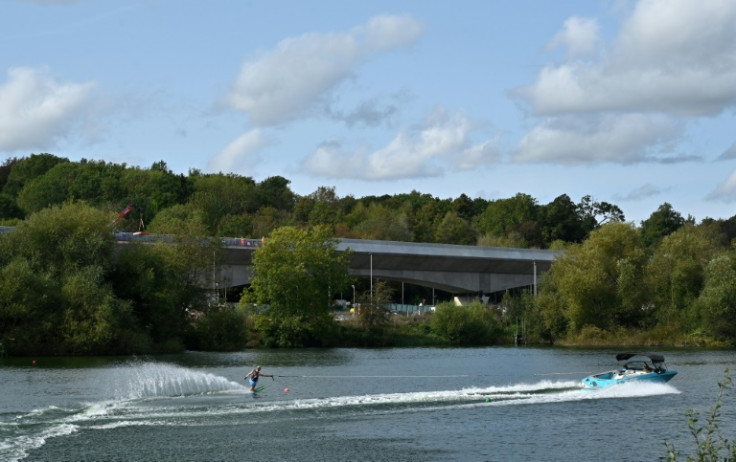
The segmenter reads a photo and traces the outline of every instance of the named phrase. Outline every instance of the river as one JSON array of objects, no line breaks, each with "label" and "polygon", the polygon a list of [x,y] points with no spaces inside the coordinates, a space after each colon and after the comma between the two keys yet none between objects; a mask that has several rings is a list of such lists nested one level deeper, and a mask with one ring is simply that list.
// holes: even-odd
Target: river
[{"label": "river", "polygon": [[[0,457],[9,461],[430,461],[555,461],[586,460],[651,461],[666,456],[665,439],[689,455],[695,451],[685,412],[692,408],[704,417],[715,402],[725,368],[736,372],[736,356],[733,351],[662,351],[669,367],[680,372],[667,384],[630,384],[593,392],[580,390],[581,377],[616,366],[614,350],[516,348],[255,350],[232,353],[195,353],[148,357],[0,359]],[[719,427],[729,438],[736,439],[736,396],[725,398]],[[260,378],[264,391],[252,396],[242,376],[257,363],[276,379]]]}]

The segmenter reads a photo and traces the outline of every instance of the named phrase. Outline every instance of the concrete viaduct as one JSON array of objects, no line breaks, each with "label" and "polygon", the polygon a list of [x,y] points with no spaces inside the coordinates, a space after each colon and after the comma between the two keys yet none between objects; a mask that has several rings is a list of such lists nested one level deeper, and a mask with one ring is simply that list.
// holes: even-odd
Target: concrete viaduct
[{"label": "concrete viaduct", "polygon": [[[350,276],[365,278],[370,277],[403,282],[434,288],[453,294],[487,294],[517,287],[535,286],[538,275],[549,270],[551,264],[560,253],[559,251],[421,243],[349,239],[339,239],[338,251],[351,250],[349,269]],[[224,239],[224,256],[214,277],[219,287],[227,287],[248,284],[251,276],[251,259],[253,251],[261,245],[260,241],[250,240]]]}]

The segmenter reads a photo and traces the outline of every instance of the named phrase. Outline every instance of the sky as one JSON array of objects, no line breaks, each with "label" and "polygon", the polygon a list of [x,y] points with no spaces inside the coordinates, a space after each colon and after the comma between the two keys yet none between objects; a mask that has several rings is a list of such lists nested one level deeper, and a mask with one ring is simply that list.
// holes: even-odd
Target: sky
[{"label": "sky", "polygon": [[0,0],[0,161],[45,152],[76,161],[84,158],[146,168],[163,159],[173,172],[234,173],[262,181],[271,176],[284,176],[295,193],[308,196],[320,187],[333,187],[338,196],[394,195],[416,191],[444,199],[465,196],[494,200],[527,193],[543,205],[566,193],[576,204],[584,195],[620,206],[627,220],[638,225],[666,202],[684,217],[726,219],[736,215],[736,0],[463,0],[447,1],[231,0]]}]

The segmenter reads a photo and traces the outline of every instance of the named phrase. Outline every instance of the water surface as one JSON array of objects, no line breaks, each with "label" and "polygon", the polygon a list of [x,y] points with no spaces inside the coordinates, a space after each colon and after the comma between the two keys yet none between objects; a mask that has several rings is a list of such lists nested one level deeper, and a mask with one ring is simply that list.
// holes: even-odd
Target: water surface
[{"label": "water surface", "polygon": [[[349,460],[404,461],[465,460],[476,461],[541,460],[656,460],[665,455],[665,439],[690,454],[693,450],[685,413],[689,408],[705,413],[714,403],[725,368],[736,370],[736,357],[732,351],[660,351],[679,374],[668,384],[633,384],[592,392],[579,389],[581,377],[615,367],[615,351],[517,348],[438,349],[403,349],[257,350],[234,353],[188,353],[180,355],[130,358],[47,358],[3,360],[0,364],[0,454],[8,461],[43,461],[115,460],[122,461]],[[256,363],[276,379],[262,378],[263,392],[252,396],[243,377]],[[736,437],[736,397],[725,400],[720,427],[731,438]]]}]

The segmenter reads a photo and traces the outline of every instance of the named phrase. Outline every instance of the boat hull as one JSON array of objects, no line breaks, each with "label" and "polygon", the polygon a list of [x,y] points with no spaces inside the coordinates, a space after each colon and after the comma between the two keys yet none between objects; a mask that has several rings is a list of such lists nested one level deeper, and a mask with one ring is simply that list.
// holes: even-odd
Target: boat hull
[{"label": "boat hull", "polygon": [[624,383],[639,382],[645,382],[664,383],[668,381],[677,374],[677,371],[671,370],[660,372],[628,371],[611,371],[585,377],[582,381],[584,389],[597,389],[606,388]]}]

